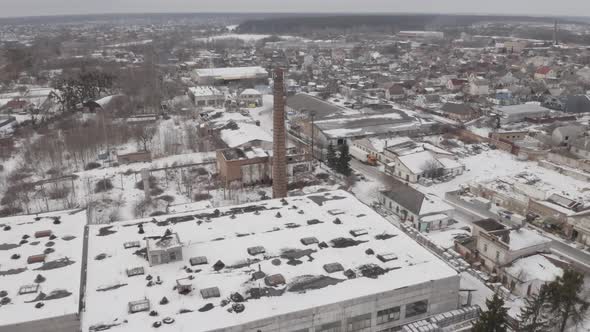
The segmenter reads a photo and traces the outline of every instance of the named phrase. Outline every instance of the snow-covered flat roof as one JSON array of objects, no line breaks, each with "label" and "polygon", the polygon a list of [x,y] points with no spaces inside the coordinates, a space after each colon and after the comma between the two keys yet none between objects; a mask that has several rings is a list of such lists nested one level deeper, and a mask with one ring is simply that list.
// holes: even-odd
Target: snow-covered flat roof
[{"label": "snow-covered flat roof", "polygon": [[234,79],[241,79],[257,77],[263,75],[268,75],[268,72],[263,68],[259,66],[254,66],[250,67],[234,67],[212,68],[195,69],[196,74],[200,77],[210,77],[229,80]]},{"label": "snow-covered flat roof", "polygon": [[509,245],[511,250],[518,250],[543,244],[547,244],[552,241],[544,236],[539,234],[535,231],[525,228],[521,228],[519,229],[511,230],[509,237],[510,238]]},{"label": "snow-covered flat roof", "polygon": [[196,86],[194,87],[189,87],[188,89],[191,94],[196,97],[206,97],[223,96],[223,94],[220,90],[215,87],[211,86]]},{"label": "snow-covered flat roof", "polygon": [[[0,302],[7,297],[10,301],[6,304],[0,304],[0,331],[3,326],[79,313],[79,295],[83,249],[84,227],[86,223],[86,212],[78,210],[35,215],[18,216],[0,219],[0,291],[6,291],[8,296],[0,298]],[[35,307],[43,302],[42,308]]]},{"label": "snow-covered flat roof", "polygon": [[[456,272],[368,207],[345,191],[335,191],[254,203],[233,207],[205,210],[187,215],[161,216],[130,222],[111,224],[107,233],[101,224],[90,226],[89,259],[102,255],[104,259],[91,262],[88,271],[86,311],[83,317],[83,332],[98,324],[119,324],[108,331],[142,332],[150,329],[154,322],[170,317],[176,321],[172,324],[163,324],[158,331],[204,331],[235,326],[250,322],[440,279],[455,276]],[[167,229],[179,234],[183,246],[182,261],[152,266],[140,254],[148,236],[162,236]],[[128,314],[128,302],[148,299],[152,310],[159,312],[157,317],[150,316],[149,311]],[[234,299],[224,306],[220,303],[236,292],[247,299],[244,312],[239,313],[227,311],[236,303]],[[258,270],[271,277],[272,281],[286,283],[276,286],[267,286],[264,278],[254,280]],[[369,266],[385,272],[375,278],[363,276]],[[179,294],[173,287],[182,284],[185,288],[188,281],[193,290],[186,295]],[[144,268],[145,275],[127,277],[126,269]],[[140,241],[141,247],[125,249],[123,245],[131,241]],[[382,262],[377,255],[394,254],[397,259]],[[203,261],[198,256],[206,257],[206,264],[192,266],[191,262]],[[348,279],[343,271],[355,271],[356,278]],[[148,287],[147,275],[160,282]],[[217,271],[213,268],[219,260],[226,266]],[[263,295],[259,298],[255,295],[258,288],[263,288]],[[202,298],[216,295],[216,286],[221,297]],[[159,304],[164,295],[169,303]],[[141,235],[137,224],[143,222]],[[375,254],[365,253],[370,247]]]}]

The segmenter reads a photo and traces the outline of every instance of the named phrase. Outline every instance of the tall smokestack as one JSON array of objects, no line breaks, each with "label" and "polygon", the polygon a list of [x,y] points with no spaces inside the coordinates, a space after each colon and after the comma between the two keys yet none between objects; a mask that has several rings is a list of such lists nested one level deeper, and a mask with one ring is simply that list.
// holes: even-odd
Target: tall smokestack
[{"label": "tall smokestack", "polygon": [[287,184],[286,145],[285,117],[283,71],[283,70],[277,67],[274,71],[274,98],[273,121],[273,162],[272,166],[273,184],[273,198],[282,198],[287,196]]}]

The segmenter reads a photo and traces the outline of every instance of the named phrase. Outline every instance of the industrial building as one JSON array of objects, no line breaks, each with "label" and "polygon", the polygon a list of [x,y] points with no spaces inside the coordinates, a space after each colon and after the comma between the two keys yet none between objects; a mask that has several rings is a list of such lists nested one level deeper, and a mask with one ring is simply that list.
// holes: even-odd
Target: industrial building
[{"label": "industrial building", "polygon": [[[107,256],[102,261],[89,265],[85,313],[82,324],[83,332],[108,328],[110,332],[136,332],[150,330],[157,325],[161,331],[368,331],[399,330],[404,325],[459,308],[459,277],[458,273],[375,212],[345,191],[334,191],[175,215],[168,215],[108,225],[108,233],[100,236],[102,225],[90,225],[88,257]],[[183,259],[155,265],[145,257],[146,239],[176,238],[179,234]]]}]

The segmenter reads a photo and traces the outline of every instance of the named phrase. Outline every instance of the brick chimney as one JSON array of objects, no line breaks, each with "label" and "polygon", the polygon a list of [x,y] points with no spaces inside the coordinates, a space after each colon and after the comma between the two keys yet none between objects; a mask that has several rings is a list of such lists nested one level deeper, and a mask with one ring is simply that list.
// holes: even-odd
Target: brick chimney
[{"label": "brick chimney", "polygon": [[288,185],[286,158],[286,142],[284,93],[283,70],[277,67],[274,71],[274,89],[273,130],[273,162],[272,166],[273,186],[273,198],[282,198],[287,196],[287,183]]}]

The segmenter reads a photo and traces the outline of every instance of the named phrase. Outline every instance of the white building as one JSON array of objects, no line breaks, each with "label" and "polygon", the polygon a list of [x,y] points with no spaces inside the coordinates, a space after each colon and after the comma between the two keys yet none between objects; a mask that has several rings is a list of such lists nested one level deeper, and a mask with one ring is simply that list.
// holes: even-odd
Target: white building
[{"label": "white building", "polygon": [[380,202],[384,208],[399,216],[402,221],[409,222],[417,229],[421,232],[426,232],[433,230],[446,228],[451,220],[450,216],[455,209],[447,204],[439,197],[421,192],[408,185],[401,183],[396,183],[391,189],[380,192]]},{"label": "white building", "polygon": [[257,66],[253,66],[251,67],[234,67],[210,68],[194,69],[191,75],[193,79],[196,83],[201,85],[214,84],[241,81],[262,81],[268,79],[269,74],[264,68]]},{"label": "white building", "polygon": [[543,117],[549,115],[551,112],[551,110],[542,106],[537,102],[531,102],[529,103],[516,105],[500,106],[496,107],[494,111],[496,114],[500,115],[502,123],[511,123],[523,121],[528,117],[529,118]]},{"label": "white building", "polygon": [[239,98],[240,102],[249,107],[258,107],[263,106],[263,101],[262,94],[258,91],[254,89],[245,89],[239,94]]},{"label": "white building", "polygon": [[[563,275],[563,269],[554,263],[561,260],[553,255],[541,254],[536,254],[530,256],[519,258],[514,261],[504,268],[503,274],[504,278],[504,282],[513,293],[520,296],[529,296],[537,294],[542,285],[551,282]],[[565,262],[560,262],[564,265],[569,265]]]},{"label": "white building", "polygon": [[218,107],[223,105],[225,101],[225,97],[224,93],[215,87],[211,86],[197,86],[193,87],[188,87],[188,94],[192,101],[196,106],[213,106]]},{"label": "white building", "polygon": [[0,219],[0,290],[7,294],[0,294],[0,332],[43,332],[47,331],[80,332],[80,318],[79,318],[81,279],[83,256],[84,227],[86,223],[86,211],[66,211],[35,215],[27,215],[4,218]]},{"label": "white building", "polygon": [[[113,224],[107,237],[97,237],[100,225],[90,226],[89,258],[106,251],[109,257],[88,267],[86,309],[81,330],[86,331],[98,324],[110,324],[110,332],[137,332],[150,330],[156,321],[165,328],[177,331],[378,331],[396,329],[405,324],[458,308],[459,274],[371,209],[345,191],[335,191],[203,211],[196,213],[167,216]],[[183,236],[183,261],[151,266],[146,259],[125,248],[123,243],[161,234],[168,228]],[[129,268],[142,269],[143,275],[128,277],[121,273]],[[144,234],[138,234],[137,222],[143,222]],[[148,287],[147,274],[157,281]],[[151,310],[156,310],[159,316],[149,316]],[[225,306],[218,305],[222,299],[228,299]],[[106,286],[111,286],[108,291],[96,291]],[[164,296],[168,300],[165,305],[159,304]],[[372,256],[366,253],[369,248],[375,252]]]}]

